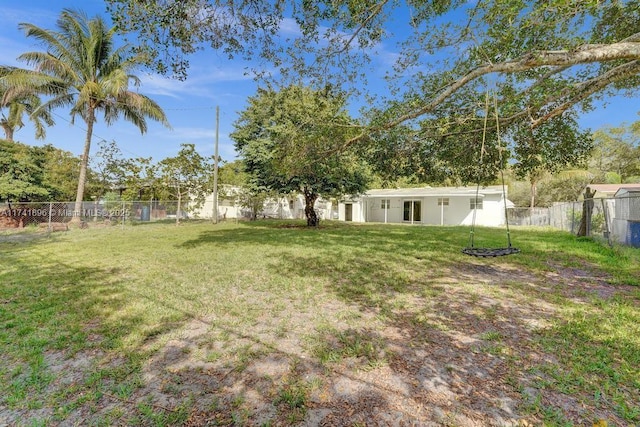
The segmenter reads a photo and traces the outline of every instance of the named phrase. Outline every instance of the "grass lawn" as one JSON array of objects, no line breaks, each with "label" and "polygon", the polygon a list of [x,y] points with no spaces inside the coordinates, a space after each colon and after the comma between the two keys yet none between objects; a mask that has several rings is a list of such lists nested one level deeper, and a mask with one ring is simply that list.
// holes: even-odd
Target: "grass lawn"
[{"label": "grass lawn", "polygon": [[[640,249],[605,246],[561,232],[542,229],[512,229],[513,242],[523,253],[507,257],[482,259],[460,254],[470,231],[463,227],[422,227],[324,223],[320,229],[307,229],[298,222],[235,223],[194,222],[80,230],[51,234],[25,233],[0,235],[0,425],[35,426],[74,425],[106,426],[295,425],[482,425],[640,425]],[[505,246],[504,230],[479,229],[475,241],[482,246]]]}]

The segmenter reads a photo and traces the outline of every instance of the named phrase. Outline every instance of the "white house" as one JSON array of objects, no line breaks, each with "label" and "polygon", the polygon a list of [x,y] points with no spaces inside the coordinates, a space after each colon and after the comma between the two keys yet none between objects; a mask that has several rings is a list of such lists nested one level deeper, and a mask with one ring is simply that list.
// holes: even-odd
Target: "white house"
[{"label": "white house", "polygon": [[369,190],[363,195],[342,201],[339,205],[339,220],[346,221],[363,222],[398,223],[434,225],[472,225],[475,211],[475,225],[492,226],[499,226],[505,224],[505,203],[508,207],[513,204],[505,198],[502,186],[493,186],[481,187],[476,195],[477,187],[433,187]]},{"label": "white house", "polygon": [[[300,219],[305,219],[305,212],[304,214],[305,205],[304,197],[300,195],[290,194],[267,199],[259,213],[259,218]],[[224,191],[221,190],[222,195],[218,198],[218,216],[219,220],[251,217],[251,211],[246,207],[241,206],[238,200],[239,187],[228,186],[224,186]],[[205,199],[203,205],[199,208],[194,210],[192,215],[197,218],[213,218],[214,203],[213,194],[209,194]],[[318,199],[314,206],[320,220],[332,219],[332,202],[321,199]]]}]

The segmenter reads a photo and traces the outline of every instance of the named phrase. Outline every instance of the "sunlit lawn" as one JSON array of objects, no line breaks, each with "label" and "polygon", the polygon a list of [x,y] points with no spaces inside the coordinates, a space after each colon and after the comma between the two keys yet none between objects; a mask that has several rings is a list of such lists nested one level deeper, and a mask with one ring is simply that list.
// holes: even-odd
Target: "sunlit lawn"
[{"label": "sunlit lawn", "polygon": [[[511,235],[521,254],[501,258],[475,259],[459,253],[467,242],[469,230],[463,227],[421,227],[324,223],[320,229],[308,229],[296,222],[223,223],[195,222],[181,225],[155,224],[82,230],[21,238],[0,233],[0,424],[53,425],[62,421],[82,425],[192,425],[207,413],[221,425],[279,425],[309,420],[312,408],[331,404],[317,396],[337,372],[392,369],[401,356],[388,337],[388,328],[420,335],[424,329],[436,334],[466,333],[462,316],[474,316],[496,327],[474,335],[485,357],[496,357],[505,368],[504,387],[519,400],[513,418],[551,425],[580,425],[604,420],[640,425],[640,250],[609,246],[556,231],[516,228]],[[261,397],[272,409],[257,416],[246,395],[232,389],[203,392],[181,376],[185,369],[217,372],[221,383],[230,375],[239,377],[257,362],[273,358],[287,359],[287,375],[271,374],[269,388]],[[532,325],[521,350],[503,326],[522,314],[511,306],[525,303]],[[504,247],[506,237],[502,229],[480,229],[475,237],[478,245]],[[293,375],[306,363],[326,368],[314,377]],[[568,409],[559,401],[551,401],[545,393],[569,397],[584,409]],[[396,346],[420,346],[428,352],[427,338],[414,342],[399,342]],[[498,265],[500,288],[488,288]],[[595,286],[599,292],[579,289],[582,282]],[[545,286],[546,277],[558,277],[556,285]],[[564,287],[562,276],[571,273],[571,283]],[[178,349],[179,355],[167,356],[169,347]],[[496,304],[481,305],[487,296]],[[547,356],[539,359],[527,356],[534,353]]]}]

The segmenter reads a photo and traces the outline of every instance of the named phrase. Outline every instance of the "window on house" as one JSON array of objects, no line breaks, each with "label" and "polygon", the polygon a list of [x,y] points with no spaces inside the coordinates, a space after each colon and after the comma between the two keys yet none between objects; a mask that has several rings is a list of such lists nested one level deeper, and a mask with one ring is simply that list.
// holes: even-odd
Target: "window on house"
[{"label": "window on house", "polygon": [[289,210],[293,211],[294,207],[294,200],[289,200]]},{"label": "window on house", "polygon": [[449,198],[438,198],[438,206],[449,206]]},{"label": "window on house", "polygon": [[470,209],[476,209],[480,210],[483,209],[483,199],[481,198],[471,198],[470,201]]},{"label": "window on house", "polygon": [[382,199],[381,202],[381,209],[389,209],[390,207],[390,200],[388,199]]}]

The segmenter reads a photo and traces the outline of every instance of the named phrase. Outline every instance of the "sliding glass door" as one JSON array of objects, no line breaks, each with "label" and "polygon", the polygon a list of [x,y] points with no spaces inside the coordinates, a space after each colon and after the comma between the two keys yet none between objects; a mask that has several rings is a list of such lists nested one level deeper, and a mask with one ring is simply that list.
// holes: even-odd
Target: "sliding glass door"
[{"label": "sliding glass door", "polygon": [[403,207],[403,220],[407,222],[421,222],[421,201],[417,200],[405,200]]}]

